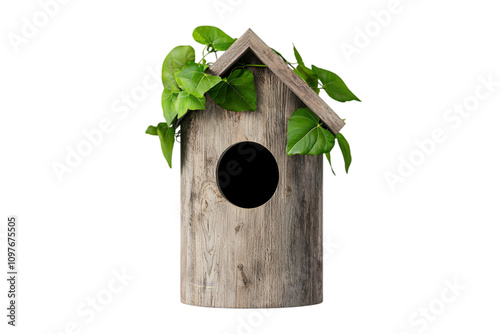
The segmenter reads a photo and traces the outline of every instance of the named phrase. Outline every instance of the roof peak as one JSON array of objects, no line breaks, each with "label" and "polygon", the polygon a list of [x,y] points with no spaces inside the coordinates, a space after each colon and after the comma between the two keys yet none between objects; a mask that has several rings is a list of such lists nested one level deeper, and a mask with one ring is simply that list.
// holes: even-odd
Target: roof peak
[{"label": "roof peak", "polygon": [[213,65],[207,70],[210,74],[220,76],[230,68],[245,54],[251,50],[260,61],[264,64],[308,107],[314,112],[333,133],[337,134],[345,124],[342,120],[329,106],[325,101],[308,86],[306,82],[293,72],[278,54],[266,44],[249,28],[242,36],[235,41],[229,49],[225,51]]}]

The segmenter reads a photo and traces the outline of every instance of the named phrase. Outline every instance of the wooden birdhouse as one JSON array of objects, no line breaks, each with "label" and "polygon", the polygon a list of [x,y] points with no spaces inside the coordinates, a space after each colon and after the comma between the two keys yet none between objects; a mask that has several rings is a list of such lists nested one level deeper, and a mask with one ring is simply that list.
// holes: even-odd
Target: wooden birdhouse
[{"label": "wooden birdhouse", "polygon": [[284,61],[252,31],[248,29],[208,70],[210,74],[224,76],[239,62],[268,65],[265,67],[249,67],[253,74],[257,96],[257,111],[232,112],[219,107],[206,93],[206,111],[190,111],[181,120],[181,301],[187,304],[212,307],[243,308],[260,308],[302,306],[321,303],[323,291],[322,266],[322,223],[323,207],[322,184],[322,155],[287,155],[287,122],[294,111],[301,107],[309,107],[333,133],[338,133],[344,123],[310,87],[286,65]]}]

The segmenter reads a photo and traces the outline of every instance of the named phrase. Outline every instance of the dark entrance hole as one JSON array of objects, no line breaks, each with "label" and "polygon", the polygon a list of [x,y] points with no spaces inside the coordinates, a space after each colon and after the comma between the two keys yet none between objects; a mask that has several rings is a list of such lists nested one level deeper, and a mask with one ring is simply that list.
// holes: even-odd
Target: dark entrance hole
[{"label": "dark entrance hole", "polygon": [[222,155],[217,166],[217,182],[220,190],[228,201],[237,206],[244,208],[255,208],[267,202],[273,195],[277,187],[279,179],[279,173],[278,166],[274,157],[268,149],[258,143],[246,141],[241,142],[229,147]]}]

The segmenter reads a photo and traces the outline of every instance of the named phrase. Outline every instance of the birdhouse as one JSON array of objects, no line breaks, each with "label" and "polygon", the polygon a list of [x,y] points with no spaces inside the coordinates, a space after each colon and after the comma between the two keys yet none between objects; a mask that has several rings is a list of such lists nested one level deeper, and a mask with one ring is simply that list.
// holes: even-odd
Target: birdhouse
[{"label": "birdhouse", "polygon": [[268,46],[252,31],[248,30],[207,70],[210,74],[224,76],[239,63],[267,65],[264,67],[247,67],[253,72],[257,101],[257,111],[234,112],[221,108],[206,93],[206,108],[203,112],[190,111],[180,120],[181,134],[181,301],[187,304],[211,307],[240,308],[263,308],[301,306],[321,303],[323,290],[322,261],[323,168],[321,155],[287,155],[287,122],[293,112],[302,107],[309,107],[333,133],[338,133],[344,123],[318,95],[297,75],[290,69],[279,55]]}]

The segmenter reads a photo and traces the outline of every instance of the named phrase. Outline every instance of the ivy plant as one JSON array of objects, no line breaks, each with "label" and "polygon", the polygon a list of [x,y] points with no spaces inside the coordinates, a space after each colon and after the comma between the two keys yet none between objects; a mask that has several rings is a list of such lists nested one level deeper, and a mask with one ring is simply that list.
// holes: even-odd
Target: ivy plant
[{"label": "ivy plant", "polygon": [[[162,70],[162,80],[164,88],[161,101],[165,122],[161,122],[156,126],[149,126],[146,131],[147,134],[158,136],[163,154],[169,166],[172,167],[172,154],[176,136],[175,131],[177,121],[186,114],[187,110],[205,110],[205,93],[209,95],[215,103],[227,110],[238,112],[245,111],[255,111],[257,107],[257,101],[253,73],[246,68],[252,66],[266,67],[266,65],[242,64],[236,67],[225,77],[215,76],[208,74],[207,70],[213,62],[207,62],[207,56],[213,53],[217,59],[218,53],[227,50],[236,40],[218,28],[210,26],[199,26],[192,32],[193,39],[204,46],[201,59],[196,63],[195,52],[193,46],[178,46],[171,50],[164,60]],[[346,172],[348,172],[352,159],[349,144],[343,135],[339,133],[336,135],[323,126],[320,119],[308,108],[300,108],[293,113],[288,122],[287,135],[287,155],[302,154],[312,155],[325,154],[331,168],[331,152],[337,142],[344,159]],[[323,90],[333,99],[340,102],[353,101],[360,101],[349,89],[342,79],[333,72],[315,66],[307,67],[297,49],[293,46],[296,63],[288,62],[278,51],[274,50],[293,71],[298,75],[318,94]]]}]

